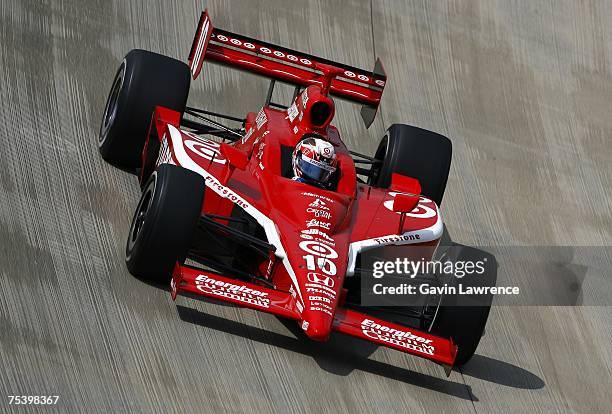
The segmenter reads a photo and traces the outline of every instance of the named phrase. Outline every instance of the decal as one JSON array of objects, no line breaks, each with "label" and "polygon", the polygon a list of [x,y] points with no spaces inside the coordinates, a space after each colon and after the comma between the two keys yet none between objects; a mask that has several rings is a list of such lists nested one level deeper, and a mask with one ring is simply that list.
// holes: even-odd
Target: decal
[{"label": "decal", "polygon": [[[323,289],[318,286],[316,287],[307,287],[306,289],[306,293],[309,294],[324,295],[333,301],[334,300],[336,296],[335,291],[330,291]],[[316,285],[309,284],[309,286],[314,286]]]},{"label": "decal", "polygon": [[297,117],[298,113],[299,112],[296,104],[294,102],[287,110],[287,115],[290,122],[293,122],[296,117]]},{"label": "decal", "polygon": [[298,132],[298,127],[296,126],[294,126],[293,131],[294,134],[297,134]]},{"label": "decal", "polygon": [[304,331],[306,331],[307,330],[309,326],[309,322],[307,321],[303,321],[302,326],[301,326]]},{"label": "decal", "polygon": [[299,247],[304,251],[311,254],[326,258],[333,259],[338,258],[337,252],[331,247],[327,245],[323,244],[316,240],[305,240],[299,243]]},{"label": "decal", "polygon": [[310,282],[320,285],[326,286],[329,288],[333,288],[336,282],[331,277],[320,274],[322,273],[312,272],[308,272],[308,276],[307,274],[306,277]]},{"label": "decal", "polygon": [[[405,215],[410,217],[417,218],[431,218],[436,216],[436,210],[435,203],[431,200],[420,195],[419,203],[415,209],[409,213],[405,213]],[[388,210],[393,211],[393,207],[394,199],[388,200],[383,203]],[[388,195],[394,198],[398,194],[406,194],[408,193],[389,192]],[[434,204],[434,209],[426,204],[428,204]]]},{"label": "decal", "polygon": [[270,300],[267,293],[254,289],[249,288],[245,286],[222,281],[205,275],[199,275],[195,281],[197,289],[205,293],[232,299],[245,303],[256,305],[264,308],[268,308],[270,304]]},{"label": "decal", "polygon": [[413,334],[409,331],[398,330],[384,325],[379,324],[369,319],[364,319],[361,323],[361,328],[364,335],[370,338],[386,342],[428,355],[434,355],[435,349],[433,345],[431,345],[432,340],[423,338]]},{"label": "decal", "polygon": [[191,139],[184,141],[184,146],[190,149],[194,153],[200,157],[213,162],[221,164],[226,164],[227,160],[223,156],[220,151],[220,144],[216,142],[199,137],[192,134],[187,134]]},{"label": "decal", "polygon": [[157,160],[156,161],[156,166],[163,164],[174,164],[172,158],[170,149],[166,134],[164,134],[161,142]]},{"label": "decal", "polygon": [[382,244],[391,244],[396,242],[409,241],[414,241],[419,240],[421,239],[420,234],[416,234],[398,235],[394,235],[386,237],[374,238],[373,240],[377,242],[375,243]]},{"label": "decal", "polygon": [[262,107],[262,109],[259,112],[255,120],[258,131],[267,121],[267,117],[265,112]]},{"label": "decal", "polygon": [[327,203],[319,199],[315,199],[314,201],[309,204],[309,207],[312,207],[320,209],[329,210],[329,207],[327,207]]},{"label": "decal", "polygon": [[328,197],[321,195],[309,192],[302,192],[301,195],[305,196],[314,197],[319,199],[324,200],[331,203],[334,203],[334,200]]},{"label": "decal", "polygon": [[252,126],[242,138],[241,141],[242,144],[245,144],[249,139],[252,135],[254,131],[254,129]]},{"label": "decal", "polygon": [[324,218],[329,220],[331,217],[331,215],[329,211],[310,207],[305,210],[309,213],[313,213],[316,218]]},{"label": "decal", "polygon": [[308,228],[313,227],[318,227],[323,228],[327,230],[330,230],[331,224],[330,222],[325,222],[315,219],[311,219],[306,222],[306,224]]},{"label": "decal", "polygon": [[308,93],[306,88],[302,94],[302,105],[305,110],[307,103],[309,99]]}]

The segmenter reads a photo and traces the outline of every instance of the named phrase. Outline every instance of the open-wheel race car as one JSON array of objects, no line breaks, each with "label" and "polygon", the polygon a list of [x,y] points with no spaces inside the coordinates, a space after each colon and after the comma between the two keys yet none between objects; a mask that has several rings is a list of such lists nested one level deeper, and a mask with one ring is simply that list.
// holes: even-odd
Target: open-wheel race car
[{"label": "open-wheel race car", "polygon": [[[144,50],[131,50],[122,62],[112,84],[100,128],[99,149],[103,158],[114,166],[137,173],[143,191],[131,224],[126,249],[127,268],[133,275],[149,281],[170,284],[173,299],[179,294],[212,298],[295,320],[308,338],[323,342],[335,331],[424,358],[445,366],[448,375],[453,366],[464,364],[473,355],[484,329],[489,307],[460,307],[456,299],[422,310],[396,309],[417,320],[413,325],[391,322],[358,302],[359,255],[372,249],[427,247],[433,256],[444,230],[439,210],[451,163],[451,142],[444,136],[408,125],[394,124],[386,132],[373,157],[348,151],[332,121],[335,111],[333,96],[362,105],[361,114],[367,127],[373,122],[387,79],[379,59],[371,72],[249,38],[214,27],[206,10],[201,15],[187,63]],[[270,87],[264,105],[242,119],[186,106],[191,80],[197,78],[205,62],[213,62],[271,78]],[[288,107],[271,101],[275,82],[294,85],[294,96]],[[236,124],[236,128],[220,124],[220,117]]]}]

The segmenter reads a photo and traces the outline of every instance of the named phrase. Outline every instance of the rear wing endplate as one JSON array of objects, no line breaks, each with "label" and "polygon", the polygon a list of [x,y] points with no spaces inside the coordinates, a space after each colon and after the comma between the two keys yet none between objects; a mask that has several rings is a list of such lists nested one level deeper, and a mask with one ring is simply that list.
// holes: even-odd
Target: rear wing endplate
[{"label": "rear wing endplate", "polygon": [[317,69],[317,63],[344,70],[331,83],[330,94],[337,97],[362,104],[361,114],[367,128],[373,122],[379,105],[387,78],[381,60],[377,59],[373,71],[370,72],[261,41],[213,27],[206,9],[201,15],[189,56],[189,64],[193,79],[197,78],[201,71],[204,59],[302,87],[313,85],[322,85],[323,72]]}]

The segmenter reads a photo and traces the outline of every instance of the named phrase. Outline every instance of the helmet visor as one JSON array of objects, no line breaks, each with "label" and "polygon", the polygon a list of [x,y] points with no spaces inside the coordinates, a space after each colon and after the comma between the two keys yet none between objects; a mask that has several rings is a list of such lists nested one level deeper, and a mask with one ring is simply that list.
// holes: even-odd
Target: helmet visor
[{"label": "helmet visor", "polygon": [[305,157],[301,153],[297,160],[298,167],[302,173],[304,178],[314,181],[326,183],[335,170],[335,167],[330,166],[324,163]]}]

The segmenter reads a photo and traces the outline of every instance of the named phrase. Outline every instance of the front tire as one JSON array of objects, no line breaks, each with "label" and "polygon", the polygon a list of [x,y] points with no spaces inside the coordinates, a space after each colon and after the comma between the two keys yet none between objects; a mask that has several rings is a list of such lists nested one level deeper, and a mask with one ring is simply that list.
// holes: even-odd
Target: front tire
[{"label": "front tire", "polygon": [[382,139],[374,157],[383,162],[377,167],[373,168],[367,184],[386,189],[390,186],[392,173],[397,173],[418,179],[422,188],[422,194],[440,205],[444,194],[450,168],[452,153],[452,144],[449,139],[439,134],[412,126],[401,124],[394,124],[389,127]]},{"label": "front tire", "polygon": [[187,102],[190,84],[190,74],[188,66],[184,63],[172,58],[143,50],[136,49],[129,52],[122,62],[115,76],[104,111],[99,136],[99,150],[103,158],[112,165],[132,171],[141,166],[141,156],[147,133],[155,106],[162,106],[183,113]]},{"label": "front tire", "polygon": [[160,283],[168,283],[175,263],[184,261],[195,229],[200,216],[205,187],[204,179],[199,175],[189,170],[174,165],[162,164],[152,173],[144,187],[141,198],[133,218],[126,246],[126,263],[129,270],[133,275],[148,281]]}]

